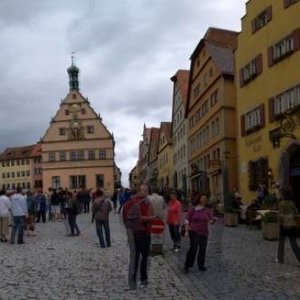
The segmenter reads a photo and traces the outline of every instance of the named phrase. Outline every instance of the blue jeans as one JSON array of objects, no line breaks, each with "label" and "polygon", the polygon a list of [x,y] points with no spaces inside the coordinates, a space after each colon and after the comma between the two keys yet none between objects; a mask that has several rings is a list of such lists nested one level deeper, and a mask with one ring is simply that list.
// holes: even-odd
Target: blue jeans
[{"label": "blue jeans", "polygon": [[111,246],[110,234],[109,221],[110,220],[96,220],[96,230],[99,240],[101,247],[105,247],[103,232],[103,228],[104,230],[106,242],[106,246],[109,247]]},{"label": "blue jeans", "polygon": [[18,229],[18,242],[20,245],[23,241],[23,234],[25,223],[25,216],[13,216],[13,222],[11,236],[11,244],[14,244],[15,242],[15,236]]}]

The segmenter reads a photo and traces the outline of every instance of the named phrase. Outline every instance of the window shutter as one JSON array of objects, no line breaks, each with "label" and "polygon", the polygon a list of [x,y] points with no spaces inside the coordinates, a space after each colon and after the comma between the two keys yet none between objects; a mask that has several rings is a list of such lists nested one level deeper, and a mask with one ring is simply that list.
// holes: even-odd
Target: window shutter
[{"label": "window shutter", "polygon": [[256,28],[256,19],[253,19],[251,22],[252,34],[253,34],[257,31]]},{"label": "window shutter", "polygon": [[241,136],[245,136],[246,135],[245,126],[245,115],[243,115],[245,114],[241,115],[240,119],[241,127]]},{"label": "window shutter", "polygon": [[266,10],[267,21],[269,21],[267,22],[271,21],[272,17],[272,6],[269,6]]},{"label": "window shutter", "polygon": [[256,61],[257,75],[258,75],[262,73],[263,64],[262,63],[262,54],[260,54],[256,57]]},{"label": "window shutter", "polygon": [[294,30],[293,33],[294,49],[294,51],[296,51],[300,49],[300,28],[298,28]]},{"label": "window shutter", "polygon": [[268,102],[269,106],[269,122],[273,122],[275,121],[274,106],[274,98],[272,97],[273,98],[269,98]]},{"label": "window shutter", "polygon": [[243,87],[244,85],[244,79],[243,72],[243,68],[241,68],[239,72],[239,75],[240,79],[239,77],[240,81],[240,87]]},{"label": "window shutter", "polygon": [[260,121],[260,128],[264,128],[265,126],[265,113],[264,104],[262,104],[259,106],[260,118],[261,118]]},{"label": "window shutter", "polygon": [[273,46],[269,46],[271,47],[268,47],[268,66],[270,67],[274,64],[273,59]]}]

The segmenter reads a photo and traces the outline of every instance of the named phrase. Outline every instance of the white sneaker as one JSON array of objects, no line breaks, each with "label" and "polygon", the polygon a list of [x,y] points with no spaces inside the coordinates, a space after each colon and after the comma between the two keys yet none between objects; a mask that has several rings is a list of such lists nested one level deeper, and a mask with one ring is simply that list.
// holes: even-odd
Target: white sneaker
[{"label": "white sneaker", "polygon": [[179,250],[180,250],[177,246],[174,250],[175,253],[179,252]]}]

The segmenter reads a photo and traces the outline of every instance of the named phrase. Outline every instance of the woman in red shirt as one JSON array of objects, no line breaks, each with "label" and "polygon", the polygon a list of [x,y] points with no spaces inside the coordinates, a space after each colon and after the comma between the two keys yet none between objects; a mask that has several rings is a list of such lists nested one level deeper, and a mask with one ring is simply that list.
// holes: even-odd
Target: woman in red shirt
[{"label": "woman in red shirt", "polygon": [[180,201],[176,198],[177,196],[175,192],[171,192],[170,194],[170,198],[168,203],[167,212],[167,223],[169,226],[169,230],[171,238],[174,244],[173,248],[174,252],[178,252],[180,248],[181,237],[180,236],[179,230],[181,218],[182,206]]},{"label": "woman in red shirt", "polygon": [[215,221],[212,210],[206,207],[207,201],[207,195],[203,194],[199,194],[195,196],[194,207],[190,208],[187,213],[185,221],[185,237],[190,236],[190,246],[188,251],[186,255],[185,267],[185,271],[188,272],[188,269],[193,266],[198,250],[197,262],[200,271],[207,271],[204,265],[205,259],[206,249],[209,231],[208,230],[208,223],[214,223]]}]

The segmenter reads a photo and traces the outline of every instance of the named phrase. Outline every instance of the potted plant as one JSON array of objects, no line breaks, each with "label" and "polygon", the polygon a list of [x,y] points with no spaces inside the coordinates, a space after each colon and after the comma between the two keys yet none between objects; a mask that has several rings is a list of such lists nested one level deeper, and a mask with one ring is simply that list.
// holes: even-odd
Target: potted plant
[{"label": "potted plant", "polygon": [[278,212],[266,212],[262,217],[262,232],[263,238],[267,239],[268,240],[274,240],[278,239],[279,235],[279,217]]},{"label": "potted plant", "polygon": [[227,226],[237,226],[238,222],[239,209],[235,207],[234,202],[235,204],[235,197],[234,193],[230,193],[225,197],[224,214],[224,225]]}]

